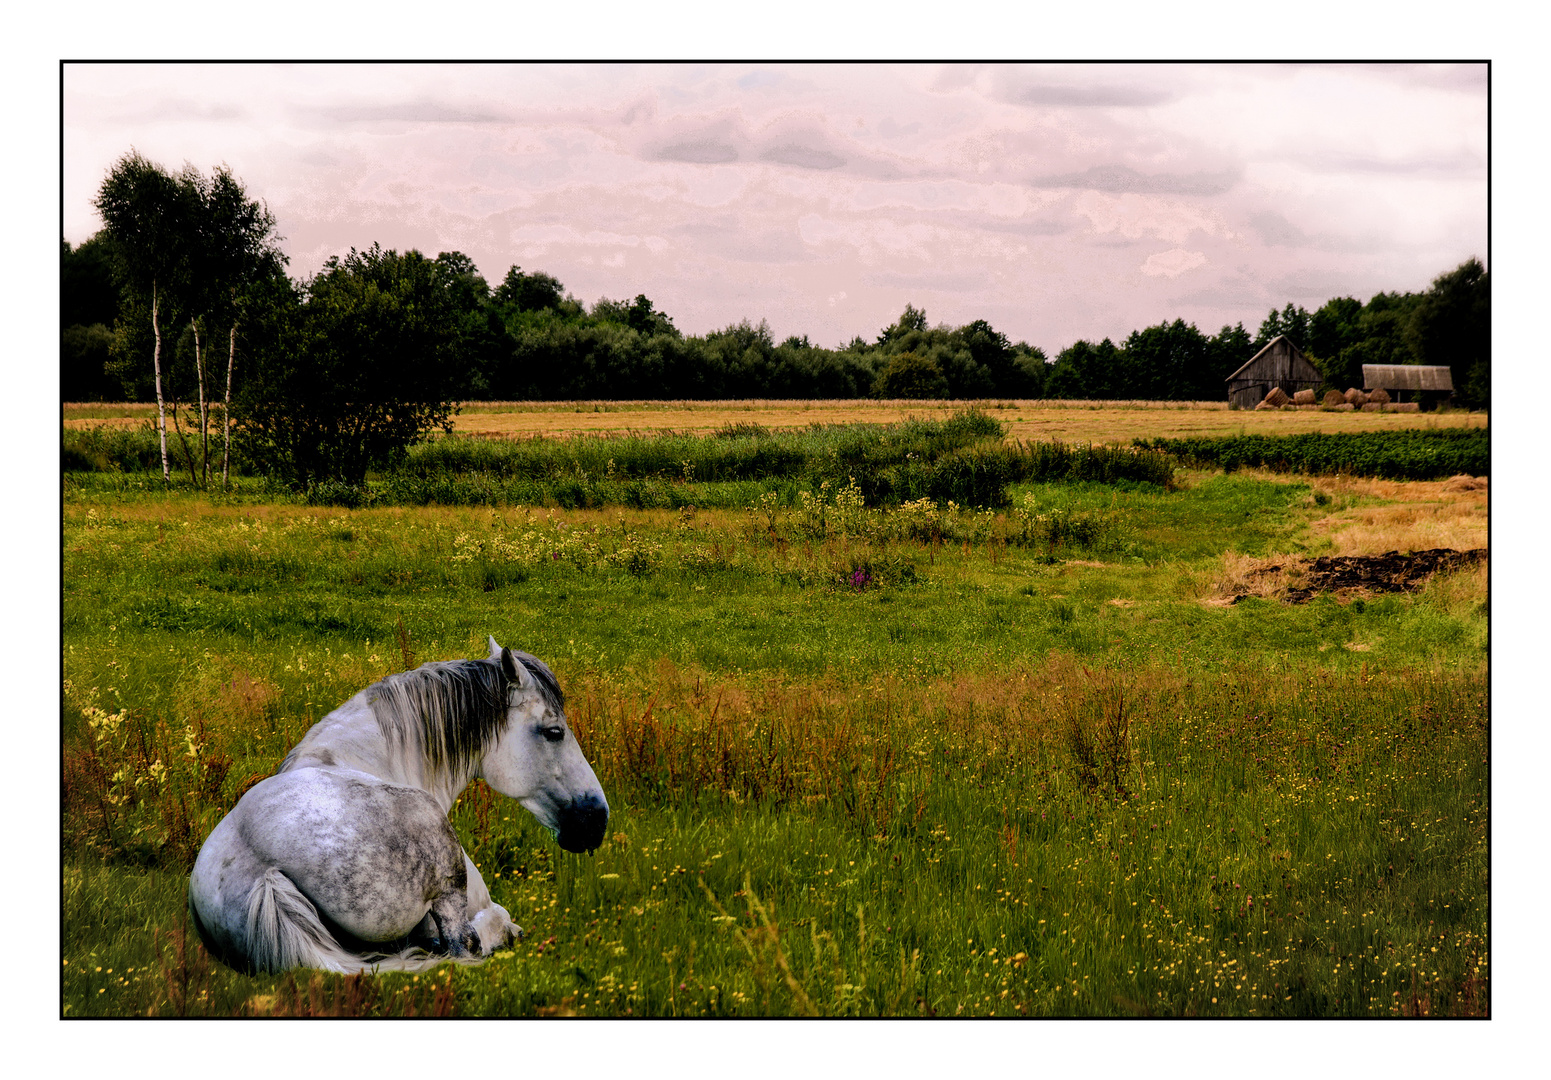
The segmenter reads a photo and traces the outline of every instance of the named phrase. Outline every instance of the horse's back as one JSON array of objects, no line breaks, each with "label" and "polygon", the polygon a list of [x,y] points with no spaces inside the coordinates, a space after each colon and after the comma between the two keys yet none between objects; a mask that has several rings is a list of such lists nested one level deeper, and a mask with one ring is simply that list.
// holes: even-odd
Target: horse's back
[{"label": "horse's back", "polygon": [[[295,770],[270,777],[249,791],[212,836],[237,872],[255,883],[269,868],[277,868],[315,905],[350,934],[366,942],[394,940],[410,933],[423,919],[433,898],[466,886],[465,858],[454,831],[432,797],[420,789],[390,783],[354,770],[313,768]],[[232,821],[232,836],[220,833]],[[233,890],[222,885],[222,896]]]}]

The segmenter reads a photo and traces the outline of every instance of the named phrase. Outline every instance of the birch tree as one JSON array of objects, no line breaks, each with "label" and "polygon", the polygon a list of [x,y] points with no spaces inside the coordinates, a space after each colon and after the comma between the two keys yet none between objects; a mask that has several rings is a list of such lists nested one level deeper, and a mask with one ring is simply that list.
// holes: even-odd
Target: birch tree
[{"label": "birch tree", "polygon": [[228,358],[222,414],[222,489],[229,486],[232,393],[239,325],[244,311],[246,294],[262,281],[283,277],[287,259],[277,245],[282,238],[275,234],[275,218],[263,202],[250,200],[242,184],[225,165],[216,168],[202,190],[204,234],[202,274],[207,275],[208,294],[214,314],[228,323]]},{"label": "birch tree", "polygon": [[103,219],[116,271],[124,288],[148,306],[154,339],[153,364],[158,411],[157,423],[164,480],[170,482],[165,399],[162,372],[162,313],[169,307],[176,308],[188,260],[189,227],[193,209],[187,185],[132,149],[111,168],[93,203]]}]

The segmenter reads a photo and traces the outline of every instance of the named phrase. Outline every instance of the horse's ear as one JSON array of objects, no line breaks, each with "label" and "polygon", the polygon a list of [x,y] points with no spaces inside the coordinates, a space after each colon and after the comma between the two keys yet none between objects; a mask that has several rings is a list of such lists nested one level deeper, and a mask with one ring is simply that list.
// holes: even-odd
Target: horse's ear
[{"label": "horse's ear", "polygon": [[487,659],[492,661],[500,658],[503,648],[497,643],[495,638],[492,635],[488,637],[488,642],[490,651]]},{"label": "horse's ear", "polygon": [[500,651],[500,661],[502,669],[509,681],[525,690],[531,688],[534,680],[525,665],[518,661],[510,649],[503,647]]}]

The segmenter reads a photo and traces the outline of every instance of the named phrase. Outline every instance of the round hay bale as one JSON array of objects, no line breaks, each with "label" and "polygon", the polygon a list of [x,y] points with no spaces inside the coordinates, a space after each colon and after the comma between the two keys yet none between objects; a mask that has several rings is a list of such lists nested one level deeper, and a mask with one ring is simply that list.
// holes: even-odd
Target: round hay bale
[{"label": "round hay bale", "polygon": [[1382,403],[1369,402],[1361,406],[1361,411],[1366,412],[1383,412],[1385,407]]},{"label": "round hay bale", "polygon": [[1281,388],[1278,386],[1272,388],[1270,392],[1265,396],[1264,403],[1269,407],[1278,408],[1289,403],[1290,399]]},{"label": "round hay bale", "polygon": [[1349,388],[1344,395],[1344,400],[1355,408],[1360,408],[1367,403],[1367,395],[1361,390],[1354,388]]},{"label": "round hay bale", "polygon": [[1387,391],[1382,388],[1378,388],[1366,394],[1369,402],[1376,403],[1383,405],[1389,404],[1392,400]]},{"label": "round hay bale", "polygon": [[1396,413],[1420,413],[1420,405],[1416,402],[1406,402],[1404,403],[1391,403],[1385,407],[1385,412]]},{"label": "round hay bale", "polygon": [[1315,391],[1311,389],[1303,389],[1295,392],[1293,396],[1293,403],[1300,406],[1316,404],[1316,398]]},{"label": "round hay bale", "polygon": [[1334,407],[1339,406],[1345,403],[1346,399],[1339,391],[1333,389],[1326,392],[1323,400],[1323,404],[1328,407]]},{"label": "round hay bale", "polygon": [[1353,404],[1343,402],[1342,404],[1331,407],[1331,411],[1355,411],[1355,408]]}]

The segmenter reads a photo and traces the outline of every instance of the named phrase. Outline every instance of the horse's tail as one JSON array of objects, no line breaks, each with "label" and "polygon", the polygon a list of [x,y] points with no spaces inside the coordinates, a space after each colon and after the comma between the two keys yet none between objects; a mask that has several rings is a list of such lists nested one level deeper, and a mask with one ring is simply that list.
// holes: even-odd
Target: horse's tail
[{"label": "horse's tail", "polygon": [[256,882],[248,901],[246,931],[248,959],[255,972],[280,972],[299,966],[346,973],[368,970],[369,965],[340,945],[321,921],[313,904],[278,867],[270,867]]},{"label": "horse's tail", "polygon": [[[259,878],[249,898],[247,916],[248,959],[255,972],[281,972],[298,966],[350,974],[384,971],[424,971],[446,961],[450,958],[433,954],[413,944],[392,953],[354,953],[339,943],[321,920],[314,905],[279,868],[271,867]],[[461,963],[478,963],[478,957],[459,957]]]}]

